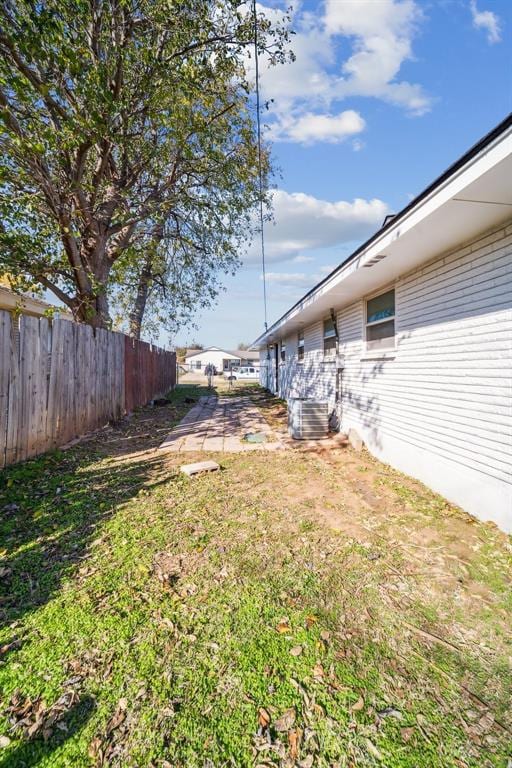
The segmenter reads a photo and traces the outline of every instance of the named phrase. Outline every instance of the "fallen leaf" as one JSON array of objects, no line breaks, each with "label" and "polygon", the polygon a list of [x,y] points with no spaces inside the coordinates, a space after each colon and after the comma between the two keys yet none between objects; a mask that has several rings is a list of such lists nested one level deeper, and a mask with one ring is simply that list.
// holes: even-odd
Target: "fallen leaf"
[{"label": "fallen leaf", "polygon": [[404,742],[408,742],[411,739],[414,734],[414,727],[405,727],[401,728],[401,735]]},{"label": "fallen leaf", "polygon": [[302,732],[300,729],[293,729],[288,732],[289,753],[292,760],[296,760],[298,756],[299,751]]},{"label": "fallen leaf", "polygon": [[314,755],[310,754],[298,763],[299,767],[302,768],[312,768],[314,760]]},{"label": "fallen leaf", "polygon": [[322,630],[320,636],[323,641],[327,643],[330,639],[330,632],[327,630]]},{"label": "fallen leaf", "polygon": [[6,735],[2,735],[1,737],[0,735],[0,748],[4,748],[8,746],[11,743],[11,739],[7,736]]},{"label": "fallen leaf", "polygon": [[283,619],[281,620],[280,620],[276,627],[276,631],[281,634],[292,632],[289,623],[287,619]]},{"label": "fallen leaf", "polygon": [[302,650],[302,646],[298,645],[299,646],[295,646],[290,649],[290,654],[295,657],[301,655],[303,648]]},{"label": "fallen leaf", "polygon": [[268,712],[265,708],[261,707],[258,711],[258,719],[259,725],[263,728],[264,728],[268,727],[271,718]]},{"label": "fallen leaf", "polygon": [[317,617],[313,615],[308,615],[305,620],[306,628],[308,629],[312,626],[317,622]]},{"label": "fallen leaf", "polygon": [[364,703],[364,699],[361,695],[358,699],[350,708],[351,711],[361,711],[364,707],[365,701]]},{"label": "fallen leaf", "polygon": [[127,700],[123,698],[118,703],[116,710],[113,715],[108,722],[106,728],[107,735],[109,735],[121,725],[126,718],[126,714]]},{"label": "fallen leaf", "polygon": [[95,737],[89,744],[88,752],[88,756],[93,760],[99,757],[101,760],[101,751],[102,743],[100,737]]},{"label": "fallen leaf", "polygon": [[296,715],[294,707],[291,707],[283,712],[283,713],[274,723],[274,727],[276,731],[281,732],[285,732],[291,729],[295,721]]}]

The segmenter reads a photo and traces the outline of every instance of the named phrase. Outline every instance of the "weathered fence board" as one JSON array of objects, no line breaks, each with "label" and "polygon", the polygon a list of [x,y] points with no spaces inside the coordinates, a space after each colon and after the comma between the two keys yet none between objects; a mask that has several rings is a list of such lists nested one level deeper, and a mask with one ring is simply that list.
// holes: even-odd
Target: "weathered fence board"
[{"label": "weathered fence board", "polygon": [[5,461],[5,453],[7,437],[7,421],[10,371],[10,344],[11,322],[9,313],[4,312],[0,312],[0,450],[0,467],[4,465]]},{"label": "weathered fence board", "polygon": [[123,415],[172,389],[176,382],[176,361],[175,354],[119,334],[64,320],[52,320],[21,315],[18,319],[7,311],[0,311],[0,467],[20,461],[62,445]]},{"label": "weathered fence board", "polygon": [[125,364],[125,393],[126,410],[129,411],[148,402],[154,398],[163,395],[175,386],[176,380],[176,362],[175,353],[166,351],[144,342],[137,342],[132,338],[124,336],[125,348],[124,354]]}]

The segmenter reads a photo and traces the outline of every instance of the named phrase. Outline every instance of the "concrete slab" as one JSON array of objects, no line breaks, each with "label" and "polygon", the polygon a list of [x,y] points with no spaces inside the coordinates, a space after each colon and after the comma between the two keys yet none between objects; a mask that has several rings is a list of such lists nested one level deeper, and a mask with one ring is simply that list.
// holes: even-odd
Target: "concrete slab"
[{"label": "concrete slab", "polygon": [[253,444],[243,441],[244,434],[260,432],[269,438],[274,436],[270,427],[260,412],[246,396],[223,396],[217,397],[212,395],[201,399],[166,438],[159,449],[183,453],[208,451],[215,452],[241,452],[257,450],[268,450],[273,451],[284,446],[279,438],[259,444]]},{"label": "concrete slab", "polygon": [[180,471],[188,476],[192,476],[200,473],[216,471],[220,469],[220,465],[218,463],[211,460],[204,461],[195,463],[181,466]]}]

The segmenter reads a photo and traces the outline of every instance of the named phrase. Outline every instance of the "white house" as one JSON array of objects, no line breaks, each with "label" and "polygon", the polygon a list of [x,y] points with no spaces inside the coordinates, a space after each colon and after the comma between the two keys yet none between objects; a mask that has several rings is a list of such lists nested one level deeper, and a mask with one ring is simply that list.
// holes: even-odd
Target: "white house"
[{"label": "white house", "polygon": [[231,352],[215,347],[210,347],[203,350],[192,349],[187,352],[185,356],[185,363],[187,370],[192,371],[203,372],[207,365],[214,365],[218,373],[228,370],[232,367],[247,364],[253,364],[258,362],[259,356],[257,352],[246,350],[236,350]]},{"label": "white house", "polygon": [[302,298],[254,342],[262,361],[261,383],[284,398],[302,397],[328,400],[333,419],[343,431],[355,430],[374,456],[419,479],[480,519],[493,520],[505,530],[512,530],[512,113],[395,216],[387,219],[382,228]]}]

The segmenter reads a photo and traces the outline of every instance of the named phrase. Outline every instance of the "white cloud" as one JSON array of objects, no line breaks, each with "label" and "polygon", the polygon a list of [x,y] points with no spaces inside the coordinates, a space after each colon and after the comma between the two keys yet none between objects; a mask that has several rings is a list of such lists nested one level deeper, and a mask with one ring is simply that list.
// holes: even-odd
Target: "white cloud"
[{"label": "white cloud", "polygon": [[286,273],[268,272],[266,275],[266,281],[274,283],[281,283],[287,285],[296,285],[309,284],[315,282],[315,276],[310,274],[300,273]]},{"label": "white cloud", "polygon": [[314,262],[316,258],[312,257],[303,255],[299,255],[291,260],[295,263],[303,263]]},{"label": "white cloud", "polygon": [[491,11],[479,11],[476,4],[476,0],[471,0],[470,4],[470,8],[473,21],[473,26],[477,29],[481,29],[487,32],[487,39],[490,44],[494,44],[501,41],[501,33],[499,16]]},{"label": "white cloud", "polygon": [[420,85],[396,80],[403,62],[412,58],[412,41],[422,17],[421,11],[413,0],[342,0],[326,0],[325,24],[328,31],[333,35],[339,34],[353,38],[353,53],[342,67],[343,78],[337,83],[336,92],[338,96],[358,95],[374,97],[405,107],[414,114],[421,114],[429,109],[430,101]]},{"label": "white cloud", "polygon": [[[299,262],[311,258],[303,251],[339,246],[350,242],[363,240],[380,227],[388,209],[386,203],[379,199],[368,200],[357,198],[351,202],[342,200],[334,202],[325,201],[303,193],[290,193],[279,189],[272,192],[274,215],[274,221],[265,226],[266,257],[269,264],[295,260]],[[255,238],[245,259],[246,264],[257,264],[261,257],[257,238]]]},{"label": "white cloud", "polygon": [[[273,284],[278,287],[272,290],[272,294],[273,298],[280,297],[288,297],[292,298],[303,293],[304,290],[313,286],[322,280],[335,269],[335,265],[328,264],[320,267],[318,271],[314,273],[284,272],[266,272],[266,282]],[[259,279],[263,279],[262,275]]]},{"label": "white cloud", "polygon": [[365,127],[365,122],[359,113],[353,110],[346,110],[337,115],[306,113],[295,118],[291,115],[282,117],[271,133],[271,138],[278,141],[280,137],[302,144],[310,144],[320,140],[330,143],[339,143],[348,137],[361,132]]},{"label": "white cloud", "polygon": [[[264,100],[269,103],[270,135],[275,140],[310,144],[316,141],[338,142],[363,130],[365,126],[360,114],[352,110],[340,111],[340,104],[349,97],[362,96],[380,99],[406,109],[411,114],[420,115],[429,110],[432,100],[419,84],[399,79],[402,63],[413,58],[412,43],[424,16],[415,0],[326,0],[317,14],[297,10],[292,21],[294,32],[291,45],[296,58],[293,63],[275,66],[261,66],[261,87]],[[275,21],[282,20],[282,12],[260,5],[261,10]],[[249,69],[254,62],[248,61]]]}]

